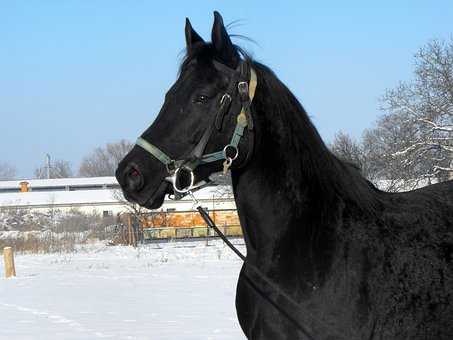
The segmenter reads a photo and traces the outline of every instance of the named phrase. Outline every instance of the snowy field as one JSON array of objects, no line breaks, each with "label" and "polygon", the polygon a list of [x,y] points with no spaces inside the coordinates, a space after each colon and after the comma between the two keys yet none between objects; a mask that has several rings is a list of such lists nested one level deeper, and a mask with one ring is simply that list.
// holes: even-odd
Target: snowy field
[{"label": "snowy field", "polygon": [[[16,255],[17,278],[4,279],[3,266],[0,266],[0,339],[149,339],[158,340],[245,339],[237,321],[234,303],[236,283],[241,264],[234,254],[218,240],[210,240],[207,248],[204,241],[149,244],[136,248],[98,244],[85,247],[76,253],[43,255]],[[245,252],[244,246],[239,246],[240,251]],[[242,239],[234,242],[242,244]]]}]

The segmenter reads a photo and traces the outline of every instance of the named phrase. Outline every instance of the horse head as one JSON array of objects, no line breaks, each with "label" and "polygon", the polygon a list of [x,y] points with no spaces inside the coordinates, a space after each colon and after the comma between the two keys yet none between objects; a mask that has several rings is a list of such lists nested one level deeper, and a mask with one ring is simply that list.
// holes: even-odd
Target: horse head
[{"label": "horse head", "polygon": [[195,31],[187,18],[185,28],[186,56],[181,66],[178,78],[166,94],[164,103],[157,117],[150,127],[138,138],[137,143],[118,165],[116,175],[126,198],[148,208],[154,209],[161,206],[166,194],[182,195],[208,179],[211,174],[222,170],[222,164],[226,169],[244,166],[251,154],[253,145],[253,123],[250,111],[250,107],[256,85],[256,76],[247,59],[232,42],[225,28],[222,17],[215,11],[211,42],[205,42]]}]

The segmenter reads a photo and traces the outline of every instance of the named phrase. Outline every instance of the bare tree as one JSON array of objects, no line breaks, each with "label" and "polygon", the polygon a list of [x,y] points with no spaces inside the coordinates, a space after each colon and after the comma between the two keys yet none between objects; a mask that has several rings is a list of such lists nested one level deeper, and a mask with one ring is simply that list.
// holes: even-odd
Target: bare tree
[{"label": "bare tree", "polygon": [[409,82],[402,82],[395,88],[387,91],[382,99],[382,108],[387,114],[378,121],[377,130],[369,133],[377,140],[381,142],[381,157],[391,164],[392,170],[399,170],[391,176],[409,177],[413,179],[434,178],[441,181],[453,177],[453,37],[449,42],[431,41],[418,51],[415,56],[415,78]]},{"label": "bare tree", "polygon": [[16,168],[13,166],[5,162],[0,162],[0,180],[10,180],[15,178],[16,174]]},{"label": "bare tree", "polygon": [[[131,202],[127,200],[124,196],[122,191],[118,189],[115,189],[112,194],[113,198],[119,202],[125,207],[127,212],[132,219],[132,225],[135,235],[135,241],[143,241],[144,237],[143,230],[144,226],[148,223],[148,218],[151,219],[155,218],[158,215],[163,215],[166,219],[166,213],[157,211],[153,211],[143,207],[136,203]],[[117,218],[120,222],[121,218],[121,214],[118,214]]]},{"label": "bare tree", "polygon": [[353,138],[346,133],[340,131],[335,135],[334,140],[329,146],[332,152],[339,158],[350,163],[351,163],[359,168],[364,176],[371,181],[378,180],[376,170],[370,162],[368,155],[368,151],[365,147],[365,144],[358,141]]},{"label": "bare tree", "polygon": [[50,163],[50,168],[46,165],[41,166],[34,171],[35,178],[42,179],[48,178],[48,173],[50,178],[66,178],[73,177],[73,173],[69,162],[64,160],[56,160]]},{"label": "bare tree", "polygon": [[114,176],[118,164],[122,159],[132,148],[133,144],[126,140],[121,140],[118,142],[108,144],[104,147],[98,147],[88,156],[83,159],[79,169],[79,175],[85,177],[110,176]]},{"label": "bare tree", "polygon": [[150,210],[143,207],[136,203],[128,201],[124,196],[122,190],[118,189],[114,189],[112,194],[113,198],[117,201],[121,203],[125,208],[129,214],[133,215],[136,219],[140,221],[144,216],[150,212]]},{"label": "bare tree", "polygon": [[362,152],[360,143],[358,142],[345,132],[339,131],[335,136],[333,142],[329,146],[332,152],[338,157],[342,159],[355,164],[361,167],[362,160],[363,156],[363,152]]}]

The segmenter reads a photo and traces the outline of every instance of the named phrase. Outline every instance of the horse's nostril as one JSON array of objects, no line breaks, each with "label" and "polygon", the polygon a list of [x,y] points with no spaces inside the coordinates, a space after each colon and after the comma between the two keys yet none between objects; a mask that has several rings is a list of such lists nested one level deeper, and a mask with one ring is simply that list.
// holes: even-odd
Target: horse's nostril
[{"label": "horse's nostril", "polygon": [[130,173],[131,176],[135,177],[140,176],[140,174],[138,170],[136,169],[132,169]]},{"label": "horse's nostril", "polygon": [[142,175],[136,166],[132,165],[126,169],[125,174],[125,180],[127,187],[130,191],[138,191],[143,188],[144,184],[144,180]]}]

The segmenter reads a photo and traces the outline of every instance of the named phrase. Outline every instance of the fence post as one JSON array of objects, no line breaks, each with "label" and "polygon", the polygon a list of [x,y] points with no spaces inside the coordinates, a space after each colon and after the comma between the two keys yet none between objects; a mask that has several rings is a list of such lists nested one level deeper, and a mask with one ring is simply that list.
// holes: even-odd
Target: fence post
[{"label": "fence post", "polygon": [[11,247],[5,247],[3,251],[4,258],[5,272],[5,277],[8,278],[12,276],[16,276],[14,261],[13,251]]}]

